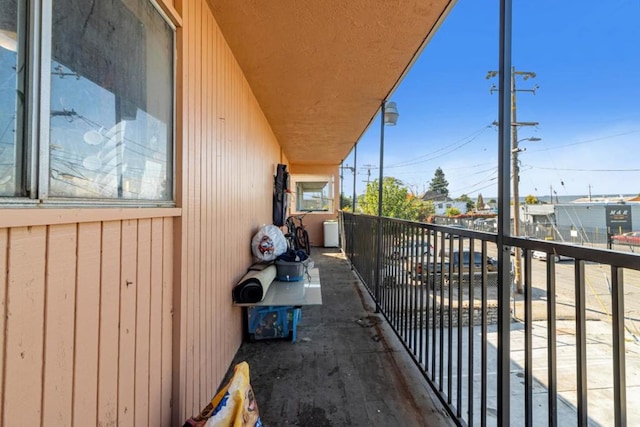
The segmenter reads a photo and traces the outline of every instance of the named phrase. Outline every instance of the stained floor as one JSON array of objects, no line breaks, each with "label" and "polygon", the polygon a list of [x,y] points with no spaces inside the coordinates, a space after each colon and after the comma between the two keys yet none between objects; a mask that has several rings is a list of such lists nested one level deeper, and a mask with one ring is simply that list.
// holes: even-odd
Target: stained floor
[{"label": "stained floor", "polygon": [[303,307],[295,344],[284,340],[266,340],[244,343],[239,350],[232,365],[241,361],[249,362],[251,379],[259,407],[261,420],[265,426],[297,425],[302,426],[448,426],[454,425],[429,387],[381,315],[376,314],[371,299],[353,273],[340,251],[334,248],[313,248],[311,256],[319,270],[322,287],[323,305]]}]

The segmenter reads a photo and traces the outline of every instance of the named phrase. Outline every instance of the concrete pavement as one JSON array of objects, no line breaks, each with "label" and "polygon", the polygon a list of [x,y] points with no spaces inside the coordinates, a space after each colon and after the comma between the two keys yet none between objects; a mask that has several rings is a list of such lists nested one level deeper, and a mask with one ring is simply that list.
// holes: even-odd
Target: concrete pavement
[{"label": "concrete pavement", "polygon": [[380,314],[375,313],[370,298],[351,270],[348,263],[338,249],[313,247],[311,256],[320,272],[323,302],[322,306],[310,306],[302,308],[302,320],[298,328],[296,343],[273,340],[242,344],[232,364],[245,360],[249,363],[252,383],[264,425],[269,426],[295,425],[306,426],[450,426],[455,425],[448,416],[424,379]]}]

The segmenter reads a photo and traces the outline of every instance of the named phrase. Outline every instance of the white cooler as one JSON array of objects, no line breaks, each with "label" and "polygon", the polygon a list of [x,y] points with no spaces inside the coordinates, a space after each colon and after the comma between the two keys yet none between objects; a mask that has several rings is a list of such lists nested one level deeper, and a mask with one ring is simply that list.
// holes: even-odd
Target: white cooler
[{"label": "white cooler", "polygon": [[324,247],[339,247],[339,225],[338,221],[332,220],[328,220],[323,223],[324,227]]}]

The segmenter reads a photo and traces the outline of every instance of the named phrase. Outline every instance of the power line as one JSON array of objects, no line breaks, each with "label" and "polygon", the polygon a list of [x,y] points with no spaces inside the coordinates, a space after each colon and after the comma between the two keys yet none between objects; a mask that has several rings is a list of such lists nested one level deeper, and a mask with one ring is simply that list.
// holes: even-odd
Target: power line
[{"label": "power line", "polygon": [[544,148],[540,148],[533,150],[529,150],[532,152],[537,152],[548,151],[568,147],[590,143],[605,140],[612,138],[618,137],[640,132],[640,130],[632,130],[620,133],[587,140],[573,143]]},{"label": "power line", "polygon": [[564,168],[556,168],[544,167],[527,164],[528,167],[535,168],[544,170],[563,171],[586,172],[640,172],[640,169],[586,169]]},{"label": "power line", "polygon": [[[468,136],[455,142],[465,141],[458,145],[453,147],[448,146],[448,145],[427,154],[421,156],[415,157],[410,160],[386,166],[387,169],[392,168],[397,168],[415,165],[440,158],[459,150],[472,142],[488,129],[491,128],[491,125],[487,125]],[[434,154],[441,152],[441,154],[436,155]],[[432,157],[424,158],[431,155]]]}]

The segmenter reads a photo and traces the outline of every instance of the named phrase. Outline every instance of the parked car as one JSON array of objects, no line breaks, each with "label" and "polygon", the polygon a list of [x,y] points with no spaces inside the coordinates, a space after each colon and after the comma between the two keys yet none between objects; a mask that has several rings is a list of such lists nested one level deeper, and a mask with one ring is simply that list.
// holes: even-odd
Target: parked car
[{"label": "parked car", "polygon": [[[547,259],[547,253],[542,251],[533,251],[532,254],[532,258],[541,260],[542,261],[546,261]],[[557,262],[568,260],[573,260],[573,258],[568,256],[557,254],[553,254],[554,261]]]},{"label": "parked car", "polygon": [[[487,256],[486,255],[487,271],[497,271],[497,259]],[[471,255],[470,251],[464,250],[462,257],[462,263],[463,269],[468,269],[470,263]],[[473,251],[473,255],[474,261],[474,265],[477,269],[482,267],[482,253]],[[452,256],[454,268],[457,268],[459,261],[460,256],[458,251],[454,251]]]},{"label": "parked car", "polygon": [[433,250],[433,246],[428,244],[425,242],[416,241],[416,242],[409,243],[393,246],[391,252],[388,256],[392,259],[405,259],[411,257],[419,257],[422,255],[428,256]]},{"label": "parked car", "polygon": [[[460,224],[448,224],[450,225],[445,225],[450,228],[461,229],[465,229],[467,228]],[[459,237],[460,236],[454,233],[451,233],[451,235],[454,239]],[[449,238],[450,234],[449,232],[445,233],[445,238]]]},{"label": "parked car", "polygon": [[[460,258],[458,251],[454,251],[452,255],[453,256],[445,257],[443,264],[438,260],[431,258],[430,263],[431,272],[439,273],[443,267],[445,272],[448,272],[450,263],[452,261],[454,270],[457,272]],[[415,262],[414,264],[407,267],[411,275],[416,279],[421,278],[423,269],[421,262]],[[462,268],[463,272],[468,272],[469,270],[471,255],[470,251],[464,250],[462,257]],[[488,272],[497,271],[498,262],[496,258],[486,256],[486,268]],[[482,252],[473,252],[474,267],[477,272],[482,268]]]},{"label": "parked car", "polygon": [[615,235],[611,237],[612,243],[630,245],[640,245],[640,231],[631,231],[633,232],[622,233],[624,234]]},{"label": "parked car", "polygon": [[474,227],[477,230],[485,231],[494,232],[497,230],[497,220],[494,218],[480,218],[473,221]]}]

